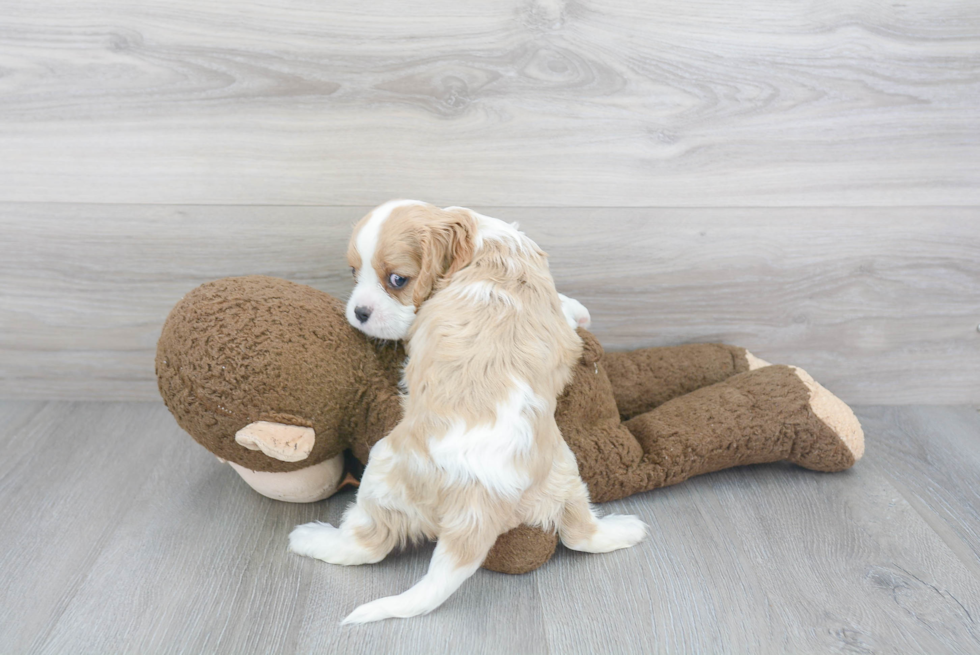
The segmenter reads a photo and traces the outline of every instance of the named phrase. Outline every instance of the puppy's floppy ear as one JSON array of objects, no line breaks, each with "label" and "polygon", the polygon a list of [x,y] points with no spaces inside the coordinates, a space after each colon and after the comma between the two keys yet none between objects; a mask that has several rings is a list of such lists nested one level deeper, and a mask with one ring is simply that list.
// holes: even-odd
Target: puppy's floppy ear
[{"label": "puppy's floppy ear", "polygon": [[449,211],[433,208],[420,240],[422,258],[420,270],[413,292],[413,302],[416,308],[447,281],[454,273],[468,265],[472,260],[475,248],[476,223],[471,214],[465,209],[454,209]]}]

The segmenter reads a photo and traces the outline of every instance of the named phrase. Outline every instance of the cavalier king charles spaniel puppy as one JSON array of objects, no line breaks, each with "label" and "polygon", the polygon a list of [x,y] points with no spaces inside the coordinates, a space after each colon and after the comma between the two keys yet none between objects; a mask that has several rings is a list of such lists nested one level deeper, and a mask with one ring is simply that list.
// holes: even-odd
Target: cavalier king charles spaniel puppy
[{"label": "cavalier king charles spaniel puppy", "polygon": [[346,624],[425,614],[437,608],[479,568],[498,536],[523,523],[557,531],[566,548],[599,553],[633,546],[645,536],[645,525],[634,516],[595,516],[573,454],[564,441],[554,419],[556,403],[583,349],[574,327],[588,324],[589,314],[580,304],[557,294],[545,253],[515,226],[460,207],[440,208],[418,201],[393,201],[379,206],[356,224],[347,255],[357,282],[346,309],[349,322],[366,334],[381,339],[405,339],[408,356],[403,372],[404,416],[399,424],[373,447],[354,502],[347,510],[339,527],[318,522],[297,526],[290,535],[291,551],[339,565],[377,563],[396,547],[424,538],[438,540],[427,574],[407,592],[361,605],[344,620]]}]

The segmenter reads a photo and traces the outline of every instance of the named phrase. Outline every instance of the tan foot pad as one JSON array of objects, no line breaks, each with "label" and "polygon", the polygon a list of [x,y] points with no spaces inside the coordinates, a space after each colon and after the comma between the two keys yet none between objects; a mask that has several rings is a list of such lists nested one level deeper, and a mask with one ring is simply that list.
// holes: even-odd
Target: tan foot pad
[{"label": "tan foot pad", "polygon": [[754,370],[772,365],[770,363],[756,356],[748,350],[745,350],[745,357],[749,367],[749,370]]},{"label": "tan foot pad", "polygon": [[849,406],[817,382],[805,371],[796,367],[790,367],[810,391],[810,407],[814,414],[818,418],[840,438],[853,457],[854,461],[860,460],[864,453],[864,435],[860,423]]}]

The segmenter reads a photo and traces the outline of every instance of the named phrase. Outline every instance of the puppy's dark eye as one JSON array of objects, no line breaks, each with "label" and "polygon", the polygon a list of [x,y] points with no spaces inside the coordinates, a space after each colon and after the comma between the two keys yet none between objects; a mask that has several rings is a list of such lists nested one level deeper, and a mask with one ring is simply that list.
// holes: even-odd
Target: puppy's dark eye
[{"label": "puppy's dark eye", "polygon": [[409,278],[405,277],[393,273],[389,275],[388,282],[391,287],[395,289],[399,289],[403,287],[408,282]]},{"label": "puppy's dark eye", "polygon": [[353,278],[354,277],[356,280],[356,271],[355,267],[351,266],[350,269]]}]

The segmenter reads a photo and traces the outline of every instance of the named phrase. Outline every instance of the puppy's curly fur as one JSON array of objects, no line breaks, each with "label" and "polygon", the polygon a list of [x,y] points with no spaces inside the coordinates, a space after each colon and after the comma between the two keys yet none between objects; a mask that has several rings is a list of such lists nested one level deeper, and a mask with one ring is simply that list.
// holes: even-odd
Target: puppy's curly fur
[{"label": "puppy's curly fur", "polygon": [[554,418],[556,401],[583,349],[575,330],[574,300],[563,303],[555,288],[544,251],[514,226],[460,207],[443,209],[413,201],[394,201],[377,208],[356,225],[348,255],[357,283],[347,308],[348,321],[376,338],[405,339],[409,357],[404,370],[404,419],[372,449],[355,502],[347,511],[339,529],[319,522],[297,527],[289,537],[293,552],[345,565],[379,562],[396,546],[421,538],[439,539],[428,572],[421,581],[402,595],[383,598],[357,608],[344,622],[359,623],[426,613],[441,605],[480,565],[499,535],[523,523],[557,531],[566,547],[589,552],[605,552],[634,545],[644,537],[644,525],[633,516],[595,517],[574,456],[563,440]]}]

